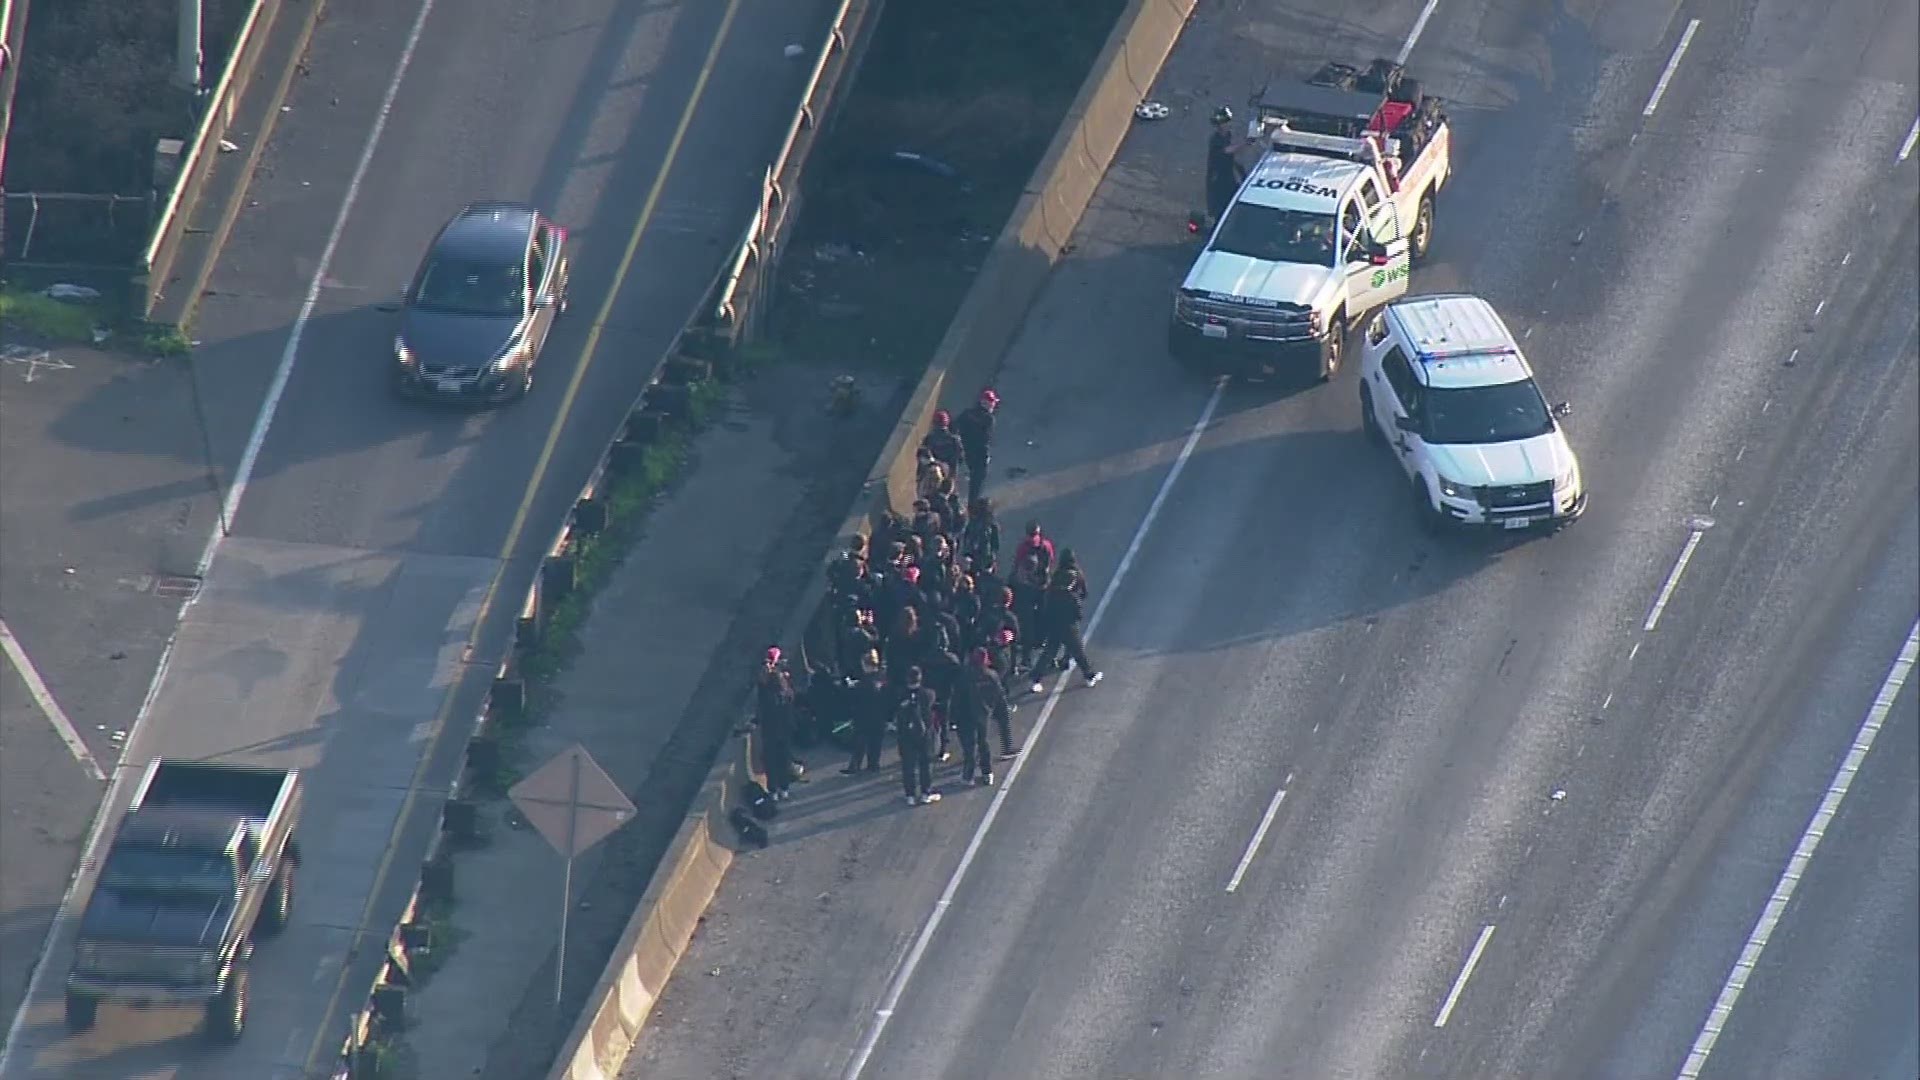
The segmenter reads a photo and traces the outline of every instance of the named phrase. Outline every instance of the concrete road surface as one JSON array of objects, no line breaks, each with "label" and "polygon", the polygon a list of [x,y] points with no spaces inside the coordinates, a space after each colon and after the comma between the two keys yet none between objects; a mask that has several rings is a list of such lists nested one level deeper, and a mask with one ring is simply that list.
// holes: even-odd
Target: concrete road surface
[{"label": "concrete road surface", "polygon": [[[266,1079],[325,1071],[365,993],[437,819],[437,808],[537,555],[677,326],[687,317],[746,219],[764,165],[787,124],[806,66],[781,57],[787,43],[823,40],[827,2],[632,3],[616,0],[530,5],[498,0],[333,0],[254,189],[203,307],[194,369],[210,447],[227,493],[245,485],[230,529],[180,630],[150,712],[129,739],[122,779],[156,756],[186,756],[305,767],[311,784],[296,923],[257,957],[251,1030],[235,1049],[203,1049],[194,1014],[103,1009],[97,1031],[73,1038],[62,1027],[61,986],[70,956],[71,918],[61,919],[0,1063],[4,1077]],[[550,341],[533,398],[510,409],[471,413],[402,406],[386,393],[394,317],[375,309],[408,279],[433,231],[463,203],[480,197],[534,200],[571,228],[577,241],[572,312]],[[141,455],[108,426],[67,432]],[[62,875],[72,849],[52,842],[21,856],[52,861]],[[263,400],[276,407],[263,440],[249,443]],[[595,351],[588,328],[603,317]]]},{"label": "concrete road surface", "polygon": [[[1867,0],[1822,4],[1609,2],[1563,7],[1498,0],[1403,0],[1327,16],[1311,4],[1203,5],[1154,92],[1176,117],[1135,131],[1009,360],[999,496],[1009,525],[1037,516],[1090,567],[1099,612],[1090,647],[1108,679],[1022,705],[1029,750],[1000,791],[958,789],[938,807],[907,810],[891,777],[818,780],[776,822],[774,847],[738,862],[625,1075],[1349,1078],[1674,1075],[1917,611],[1916,160],[1900,158],[1918,106],[1914,14]],[[1473,290],[1494,301],[1522,337],[1550,398],[1574,402],[1571,434],[1595,501],[1585,521],[1548,539],[1421,538],[1392,465],[1362,442],[1353,372],[1306,391],[1203,385],[1173,369],[1161,346],[1168,300],[1190,254],[1178,225],[1199,194],[1205,110],[1279,73],[1401,50],[1418,77],[1455,103],[1456,169],[1416,291]],[[1865,852],[1899,850],[1902,824],[1855,809],[1815,864],[1802,905],[1853,875],[1892,936],[1881,963],[1910,986],[1914,964],[1893,911],[1904,871]],[[1720,1047],[1726,1077],[1765,1058],[1767,992],[1759,982]],[[1919,765],[1901,750],[1897,716],[1880,751],[1896,810]],[[1821,1015],[1845,1015],[1860,978],[1812,979]],[[1793,947],[1791,915],[1769,964],[1815,965],[1819,950]],[[1887,1031],[1864,1061],[1897,1063],[1912,1026]],[[1833,1076],[1815,1048],[1796,1061],[1788,1080]],[[1677,978],[1654,1029],[1632,1010]]]},{"label": "concrete road surface", "polygon": [[[12,1016],[22,998],[105,785],[101,763],[111,767],[173,633],[219,505],[204,460],[191,379],[184,366],[69,344],[43,350],[0,338],[0,632],[11,635],[0,683],[0,914],[0,1018]],[[61,738],[61,716],[72,736]]]}]

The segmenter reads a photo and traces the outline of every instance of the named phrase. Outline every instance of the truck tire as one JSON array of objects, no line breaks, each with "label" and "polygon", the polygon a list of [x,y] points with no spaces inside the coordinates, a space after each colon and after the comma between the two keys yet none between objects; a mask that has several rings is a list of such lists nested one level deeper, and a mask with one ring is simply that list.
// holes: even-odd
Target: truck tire
[{"label": "truck tire", "polygon": [[1327,332],[1327,344],[1323,351],[1318,378],[1320,382],[1328,382],[1337,374],[1344,360],[1347,315],[1343,311],[1338,313],[1330,320]]},{"label": "truck tire", "polygon": [[236,967],[229,976],[225,989],[207,1005],[205,1032],[209,1041],[224,1044],[236,1043],[244,1032],[248,1007],[248,971],[244,968]]},{"label": "truck tire", "polygon": [[97,1019],[99,999],[68,993],[65,1000],[65,1021],[68,1031],[76,1033],[84,1032],[93,1028]]},{"label": "truck tire", "polygon": [[293,900],[295,866],[293,860],[283,857],[263,903],[258,922],[259,930],[266,936],[276,935],[284,930],[290,919]]},{"label": "truck tire", "polygon": [[1434,218],[1434,196],[1429,192],[1422,197],[1410,237],[1409,252],[1411,262],[1417,263],[1424,262],[1430,252]]}]

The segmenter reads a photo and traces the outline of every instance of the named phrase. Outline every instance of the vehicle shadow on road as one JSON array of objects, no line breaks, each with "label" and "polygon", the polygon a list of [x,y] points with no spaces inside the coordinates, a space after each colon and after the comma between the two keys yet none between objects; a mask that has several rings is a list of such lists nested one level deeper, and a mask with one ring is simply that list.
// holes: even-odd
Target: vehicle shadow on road
[{"label": "vehicle shadow on road", "polygon": [[[1151,531],[1142,538],[1126,581],[1095,633],[1097,645],[1146,654],[1211,650],[1259,639],[1280,639],[1379,616],[1444,591],[1497,559],[1514,543],[1503,536],[1423,533],[1413,509],[1410,488],[1385,452],[1366,443],[1357,429],[1262,431],[1258,426],[1222,423],[1218,442],[1204,439],[1167,495]],[[1018,509],[1021,517],[1045,521],[1057,543],[1070,545],[1089,570],[1095,604],[1128,546],[1137,518],[1126,520],[1127,533],[1113,533],[1112,514],[1093,507],[1147,507],[1167,469],[1154,467],[1112,477]]]}]

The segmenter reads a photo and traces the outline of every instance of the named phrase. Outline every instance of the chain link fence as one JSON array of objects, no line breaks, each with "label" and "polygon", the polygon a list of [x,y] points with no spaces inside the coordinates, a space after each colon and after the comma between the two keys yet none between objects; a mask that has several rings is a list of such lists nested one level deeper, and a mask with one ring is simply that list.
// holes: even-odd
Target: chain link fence
[{"label": "chain link fence", "polygon": [[121,271],[135,264],[150,236],[155,207],[153,197],[55,192],[6,192],[0,216],[0,272],[30,271],[37,274],[61,271]]}]

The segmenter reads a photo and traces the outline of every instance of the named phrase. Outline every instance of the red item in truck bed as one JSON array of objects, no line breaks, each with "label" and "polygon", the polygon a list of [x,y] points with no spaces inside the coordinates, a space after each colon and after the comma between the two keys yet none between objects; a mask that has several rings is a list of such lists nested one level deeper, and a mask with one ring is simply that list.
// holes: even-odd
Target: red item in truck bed
[{"label": "red item in truck bed", "polygon": [[1415,105],[1411,103],[1395,101],[1384,102],[1367,127],[1369,131],[1385,134],[1391,134],[1415,111]]}]

